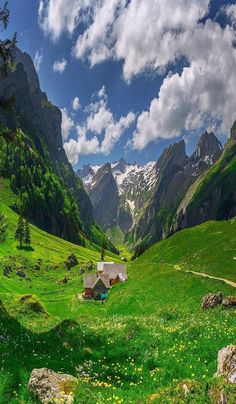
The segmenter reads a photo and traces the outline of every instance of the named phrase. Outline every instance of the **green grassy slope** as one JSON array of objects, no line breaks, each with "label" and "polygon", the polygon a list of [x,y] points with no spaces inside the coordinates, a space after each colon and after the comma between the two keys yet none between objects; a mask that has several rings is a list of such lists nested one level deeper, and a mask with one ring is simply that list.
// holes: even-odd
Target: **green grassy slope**
[{"label": "green grassy slope", "polygon": [[[9,279],[0,274],[0,297],[5,304],[0,309],[0,337],[3,342],[0,346],[0,360],[3,365],[0,377],[0,403],[37,403],[27,392],[27,384],[32,368],[44,366],[79,376],[79,385],[76,403],[103,403],[107,402],[128,403],[147,402],[170,403],[174,402],[207,403],[217,402],[217,398],[222,388],[222,382],[213,378],[216,368],[217,351],[222,347],[235,342],[236,316],[234,311],[227,311],[221,308],[203,312],[201,308],[201,299],[206,293],[220,290],[227,295],[235,295],[235,290],[221,282],[202,278],[176,270],[176,265],[188,269],[191,262],[192,269],[236,280],[234,253],[236,221],[222,222],[211,222],[178,233],[169,239],[155,245],[144,253],[141,257],[128,265],[129,282],[113,287],[106,305],[78,301],[76,294],[82,287],[82,278],[78,266],[67,272],[62,264],[69,253],[75,252],[82,265],[89,259],[98,260],[100,255],[94,250],[78,247],[32,228],[32,235],[34,251],[19,251],[11,235],[16,219],[15,214],[5,206],[11,202],[11,193],[4,192],[5,203],[1,200],[0,209],[4,209],[10,221],[9,237],[6,243],[0,246],[1,264],[5,261],[12,262],[5,256],[16,255],[18,262],[25,265],[27,274],[31,280],[21,279],[13,271]],[[39,272],[32,269],[35,259],[43,256],[43,265]],[[225,386],[230,402],[234,402],[233,386]],[[182,387],[186,382],[192,392],[186,401]],[[67,284],[58,283],[66,274],[70,278]],[[210,385],[212,392],[212,398],[207,393]],[[31,294],[31,298],[24,298],[24,294]],[[81,375],[81,365],[86,375]],[[39,310],[34,311],[35,303]]]},{"label": "green grassy slope", "polygon": [[212,219],[219,220],[227,219],[235,215],[236,187],[235,176],[236,178],[236,143],[235,138],[231,138],[226,145],[223,153],[217,161],[209,170],[196,180],[196,181],[189,189],[179,206],[178,213],[183,210],[185,213],[185,220],[188,226],[198,224],[206,220]]}]

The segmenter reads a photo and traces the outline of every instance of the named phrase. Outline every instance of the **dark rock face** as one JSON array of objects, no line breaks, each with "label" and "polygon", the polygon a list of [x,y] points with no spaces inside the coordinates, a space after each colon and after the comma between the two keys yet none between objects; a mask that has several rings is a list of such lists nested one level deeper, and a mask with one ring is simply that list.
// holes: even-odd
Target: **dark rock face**
[{"label": "dark rock face", "polygon": [[117,220],[118,225],[124,234],[126,234],[132,226],[133,222],[132,214],[131,214],[129,206],[125,199],[125,197],[121,195],[120,198],[119,202],[119,206]]},{"label": "dark rock face", "polygon": [[116,226],[117,222],[117,218],[119,203],[119,194],[116,183],[112,174],[111,169],[111,164],[107,163],[100,168],[93,179],[92,187],[89,190],[89,196],[93,205],[95,218],[98,224],[105,230],[110,227]]},{"label": "dark rock face", "polygon": [[88,176],[91,175],[91,176],[94,175],[94,172],[90,165],[83,165],[82,169],[77,170],[77,174],[82,180]]},{"label": "dark rock face", "polygon": [[[20,128],[23,132],[27,134],[39,153],[44,159],[46,153],[54,172],[61,178],[65,185],[72,194],[79,209],[85,233],[90,237],[91,233],[90,229],[94,221],[93,214],[93,208],[88,196],[84,190],[82,182],[75,174],[67,158],[63,147],[61,131],[61,123],[62,117],[60,109],[49,102],[45,93],[41,91],[37,74],[32,61],[29,55],[18,50],[16,56],[16,67],[10,72],[6,78],[0,81],[0,93],[5,94],[6,97],[14,96],[14,103],[12,111],[0,110],[0,119],[3,124],[10,128]],[[44,227],[47,231],[51,230]]]},{"label": "dark rock face", "polygon": [[196,150],[191,157],[189,161],[189,169],[193,168],[192,169],[196,177],[200,174],[215,162],[219,158],[221,154],[223,149],[221,144],[215,135],[211,132],[212,133],[205,132],[201,137],[197,146]]},{"label": "dark rock face", "polygon": [[179,229],[194,226],[208,220],[226,220],[235,216],[236,214],[236,184],[235,180],[236,176],[236,122],[231,129],[231,138],[228,142],[222,155],[218,161],[217,166],[210,169],[205,172],[204,176],[199,179],[200,181],[197,186],[187,192],[177,211],[177,228]]},{"label": "dark rock face", "polygon": [[185,149],[185,144],[183,140],[171,146],[164,150],[157,163],[157,170],[159,174],[158,180],[156,184],[155,191],[138,223],[131,232],[132,239],[136,242],[143,240],[145,238],[150,245],[159,240],[164,239],[174,233],[179,228],[175,224],[176,213],[179,205],[184,196],[190,187],[202,173],[216,161],[222,152],[222,146],[214,134],[205,132],[201,137],[196,150],[191,157],[187,157]]}]

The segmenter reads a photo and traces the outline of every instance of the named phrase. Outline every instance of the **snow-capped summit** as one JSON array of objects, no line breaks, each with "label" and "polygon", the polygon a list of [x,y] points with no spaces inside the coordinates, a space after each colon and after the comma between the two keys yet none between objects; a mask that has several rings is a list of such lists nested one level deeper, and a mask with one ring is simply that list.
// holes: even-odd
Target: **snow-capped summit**
[{"label": "snow-capped summit", "polygon": [[[131,164],[127,163],[122,157],[120,160],[109,164],[105,164],[100,166],[84,165],[83,168],[77,171],[78,176],[81,178],[88,193],[93,200],[96,194],[96,203],[93,201],[95,217],[102,228],[113,227],[118,224],[121,227],[125,228],[121,230],[127,231],[135,222],[145,202],[155,186],[158,176],[158,171],[156,168],[156,162],[150,162],[143,165],[135,163]],[[110,206],[112,206],[112,215],[110,215],[109,224],[104,222],[108,213],[108,209],[107,204],[104,199],[104,194],[107,195],[105,199],[110,201]],[[119,203],[116,209],[117,203],[113,203],[119,195]],[[107,212],[102,213],[105,206]],[[126,221],[122,220],[125,214]],[[95,215],[98,209],[99,214]],[[124,223],[122,227],[121,221]],[[109,170],[110,175],[107,174]]]}]

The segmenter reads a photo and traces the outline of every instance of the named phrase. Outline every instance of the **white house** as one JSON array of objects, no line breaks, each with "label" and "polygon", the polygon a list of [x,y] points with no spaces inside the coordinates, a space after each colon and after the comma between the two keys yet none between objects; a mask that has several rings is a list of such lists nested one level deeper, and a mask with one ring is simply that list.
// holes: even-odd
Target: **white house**
[{"label": "white house", "polygon": [[127,281],[128,277],[127,276],[126,266],[123,264],[116,264],[104,263],[103,270],[103,274],[105,275],[109,275],[110,284],[113,285],[120,282],[124,282]]},{"label": "white house", "polygon": [[104,264],[109,264],[113,265],[115,263],[113,262],[98,262],[97,265],[97,271],[100,273],[104,272]]}]

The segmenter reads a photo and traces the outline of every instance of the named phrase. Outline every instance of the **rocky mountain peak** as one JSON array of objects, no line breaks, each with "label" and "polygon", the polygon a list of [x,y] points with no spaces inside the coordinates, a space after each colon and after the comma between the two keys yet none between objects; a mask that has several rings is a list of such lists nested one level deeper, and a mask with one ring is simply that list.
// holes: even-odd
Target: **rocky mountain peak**
[{"label": "rocky mountain peak", "polygon": [[25,52],[23,52],[18,49],[17,49],[15,57],[16,57],[15,62],[17,64],[22,64],[27,75],[28,83],[29,83],[30,91],[33,92],[40,89],[40,85],[37,73],[34,66],[33,62],[30,56]]},{"label": "rocky mountain peak", "polygon": [[157,164],[161,169],[170,165],[178,165],[182,166],[187,157],[186,152],[185,144],[184,140],[179,141],[181,142],[175,143],[166,148],[161,155],[157,163]]},{"label": "rocky mountain peak", "polygon": [[209,132],[205,131],[201,136],[197,146],[196,150],[192,156],[193,161],[201,159],[211,159],[212,161],[217,159],[220,155],[222,151],[222,145],[213,132]]},{"label": "rocky mountain peak", "polygon": [[119,172],[124,173],[127,165],[126,161],[125,161],[122,157],[119,161],[113,164],[113,171],[121,171]]}]

